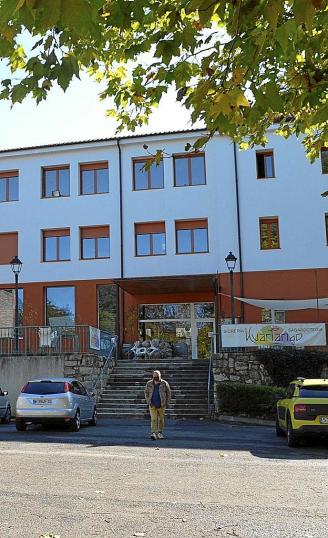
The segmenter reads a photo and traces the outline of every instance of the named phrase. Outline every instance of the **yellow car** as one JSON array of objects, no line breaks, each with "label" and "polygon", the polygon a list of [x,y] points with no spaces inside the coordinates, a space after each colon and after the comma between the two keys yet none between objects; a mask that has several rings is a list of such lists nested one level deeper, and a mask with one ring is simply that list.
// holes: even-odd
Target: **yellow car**
[{"label": "yellow car", "polygon": [[287,443],[289,447],[297,447],[301,437],[314,434],[323,435],[328,435],[328,379],[310,379],[298,378],[291,382],[287,390],[285,397],[277,396],[276,432],[278,436],[286,435],[287,439]]}]

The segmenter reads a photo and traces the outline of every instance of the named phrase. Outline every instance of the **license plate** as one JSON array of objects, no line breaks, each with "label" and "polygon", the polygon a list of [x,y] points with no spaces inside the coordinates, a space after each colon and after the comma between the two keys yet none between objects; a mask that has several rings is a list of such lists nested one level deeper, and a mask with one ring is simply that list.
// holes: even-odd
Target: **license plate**
[{"label": "license plate", "polygon": [[328,416],[323,416],[319,417],[319,420],[321,424],[328,424]]},{"label": "license plate", "polygon": [[33,399],[33,404],[36,405],[47,405],[52,404],[52,400],[50,399]]}]

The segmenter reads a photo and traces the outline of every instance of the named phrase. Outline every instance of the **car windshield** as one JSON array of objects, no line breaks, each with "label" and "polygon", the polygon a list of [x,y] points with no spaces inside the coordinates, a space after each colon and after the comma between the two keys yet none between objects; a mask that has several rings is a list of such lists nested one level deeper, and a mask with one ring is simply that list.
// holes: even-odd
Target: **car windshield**
[{"label": "car windshield", "polygon": [[316,385],[315,386],[311,386],[301,387],[299,393],[299,397],[302,398],[328,398],[328,386],[324,386]]},{"label": "car windshield", "polygon": [[64,393],[64,382],[30,382],[23,388],[22,393],[31,394],[45,395],[52,394]]}]

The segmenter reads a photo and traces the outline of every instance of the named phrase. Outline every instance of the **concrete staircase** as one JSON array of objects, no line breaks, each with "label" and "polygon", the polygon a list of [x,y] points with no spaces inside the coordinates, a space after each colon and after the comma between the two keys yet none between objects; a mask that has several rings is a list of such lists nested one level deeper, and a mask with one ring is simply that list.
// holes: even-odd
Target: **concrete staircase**
[{"label": "concrete staircase", "polygon": [[121,360],[115,368],[103,393],[98,406],[98,416],[105,418],[145,418],[149,414],[144,397],[144,390],[146,383],[151,377],[154,369],[160,369],[163,378],[170,384],[172,392],[172,400],[167,412],[166,416],[170,418],[195,418],[206,417],[208,412],[207,386],[208,374],[208,362],[203,360],[185,360],[174,356],[171,360],[141,361],[133,361]]}]

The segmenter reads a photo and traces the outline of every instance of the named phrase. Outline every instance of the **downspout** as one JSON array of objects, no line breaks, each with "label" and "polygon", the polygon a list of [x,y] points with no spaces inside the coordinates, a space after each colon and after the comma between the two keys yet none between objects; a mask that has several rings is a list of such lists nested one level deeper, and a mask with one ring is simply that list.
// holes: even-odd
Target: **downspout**
[{"label": "downspout", "polygon": [[[238,246],[239,256],[240,278],[240,291],[241,297],[244,297],[244,286],[243,263],[242,255],[241,234],[240,212],[239,191],[239,178],[238,174],[237,153],[237,149],[236,144],[237,143],[233,142],[234,156],[234,161],[235,183],[236,206],[237,216],[237,224]],[[241,321],[244,322],[244,304],[242,301],[241,306]]]},{"label": "downspout", "polygon": [[[118,138],[116,139],[117,144],[119,159],[119,201],[120,223],[120,278],[123,279],[124,277],[124,270],[123,231],[123,198],[122,175],[122,156],[120,143],[120,139]],[[124,338],[124,327],[125,311],[124,290],[119,287],[119,331],[118,329],[120,351],[122,351],[123,342]]]}]

